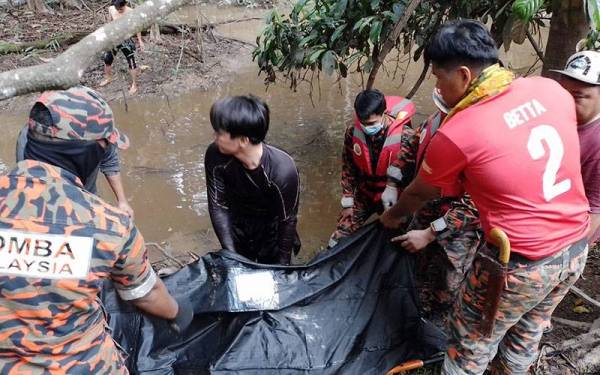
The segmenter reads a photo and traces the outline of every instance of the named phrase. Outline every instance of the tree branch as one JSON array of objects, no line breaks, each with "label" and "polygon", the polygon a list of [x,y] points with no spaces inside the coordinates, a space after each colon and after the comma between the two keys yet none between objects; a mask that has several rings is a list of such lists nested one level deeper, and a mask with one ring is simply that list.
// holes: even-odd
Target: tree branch
[{"label": "tree branch", "polygon": [[544,62],[544,57],[543,52],[540,48],[538,44],[533,37],[530,32],[529,29],[526,29],[526,36],[532,46],[540,59],[542,62],[543,64]]},{"label": "tree branch", "polygon": [[393,29],[389,34],[380,51],[367,80],[366,88],[369,89],[373,86],[378,71],[387,55],[393,48],[398,38],[415,10],[422,0],[411,0],[405,9],[405,12],[395,25]]},{"label": "tree branch", "polygon": [[86,68],[94,62],[98,53],[112,48],[127,38],[155,23],[158,18],[163,17],[185,4],[191,0],[147,0],[146,2],[132,10],[122,17],[101,27],[51,61],[47,63],[31,67],[17,69],[0,74],[0,100],[5,100],[15,96],[51,89],[65,89],[78,84]]}]

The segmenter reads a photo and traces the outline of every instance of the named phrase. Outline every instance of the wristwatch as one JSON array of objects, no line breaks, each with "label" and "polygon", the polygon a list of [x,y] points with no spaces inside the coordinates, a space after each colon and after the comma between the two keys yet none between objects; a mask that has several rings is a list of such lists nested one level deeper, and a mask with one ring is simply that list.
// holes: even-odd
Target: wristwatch
[{"label": "wristwatch", "polygon": [[441,217],[431,222],[430,227],[431,229],[436,235],[443,232],[448,229],[447,224],[444,218],[442,217]]},{"label": "wristwatch", "polygon": [[354,204],[354,200],[353,197],[343,197],[341,200],[341,204],[342,208],[352,208]]}]

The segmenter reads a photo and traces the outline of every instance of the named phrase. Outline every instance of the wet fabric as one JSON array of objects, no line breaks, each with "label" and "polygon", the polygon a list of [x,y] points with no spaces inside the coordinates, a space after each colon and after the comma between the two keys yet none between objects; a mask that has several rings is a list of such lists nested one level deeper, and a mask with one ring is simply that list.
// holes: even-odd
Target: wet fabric
[{"label": "wet fabric", "polygon": [[427,358],[444,349],[444,337],[440,330],[421,319],[415,287],[412,255],[397,249],[389,242],[389,236],[373,223],[305,265],[293,266],[262,265],[250,262],[235,253],[226,250],[208,254],[163,280],[171,294],[178,298],[187,297],[194,305],[195,319],[180,339],[171,336],[164,327],[165,322],[144,315],[121,303],[114,292],[108,290],[103,298],[115,339],[129,352],[128,367],[132,374],[236,374],[255,375],[304,374],[381,375],[399,363],[410,359]]},{"label": "wet fabric", "polygon": [[205,157],[205,165],[209,211],[213,227],[222,247],[242,254],[251,260],[263,263],[271,263],[289,264],[293,253],[297,253],[300,247],[300,242],[296,228],[300,186],[299,175],[293,159],[285,152],[271,145],[263,144],[263,153],[258,168],[249,171],[235,157],[221,153],[214,142],[208,147]]},{"label": "wet fabric", "polygon": [[444,361],[443,374],[452,375],[476,375],[483,374],[493,357],[492,367],[497,374],[527,375],[530,366],[538,356],[538,346],[544,331],[550,324],[551,316],[557,306],[580,276],[585,266],[587,255],[587,240],[583,239],[575,244],[541,261],[533,262],[521,257],[519,261],[509,261],[507,281],[501,296],[494,330],[490,338],[483,336],[479,330],[485,304],[489,273],[481,265],[481,257],[490,256],[497,260],[497,251],[485,247],[477,254],[474,264],[461,293],[461,300],[456,303],[449,322],[450,335],[448,353]]},{"label": "wet fabric", "polygon": [[99,298],[105,280],[110,280],[123,298],[132,299],[152,287],[157,278],[149,265],[143,238],[127,214],[82,189],[81,181],[69,172],[42,162],[26,160],[17,164],[17,168],[0,179],[0,374],[126,374],[126,369],[121,354],[111,339]]}]

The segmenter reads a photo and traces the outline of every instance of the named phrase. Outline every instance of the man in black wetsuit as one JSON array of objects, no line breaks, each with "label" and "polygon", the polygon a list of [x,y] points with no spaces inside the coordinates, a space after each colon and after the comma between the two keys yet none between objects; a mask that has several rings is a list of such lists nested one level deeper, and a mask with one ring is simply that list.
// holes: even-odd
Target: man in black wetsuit
[{"label": "man in black wetsuit", "polygon": [[295,163],[289,154],[273,146],[263,143],[269,127],[269,108],[262,100],[253,96],[236,96],[222,99],[214,103],[210,112],[210,120],[215,133],[215,141],[208,147],[205,157],[205,163],[209,209],[213,226],[222,247],[237,252],[253,261],[271,264],[290,264],[292,252],[297,253],[300,247],[300,241],[296,229],[299,198],[299,176]]}]

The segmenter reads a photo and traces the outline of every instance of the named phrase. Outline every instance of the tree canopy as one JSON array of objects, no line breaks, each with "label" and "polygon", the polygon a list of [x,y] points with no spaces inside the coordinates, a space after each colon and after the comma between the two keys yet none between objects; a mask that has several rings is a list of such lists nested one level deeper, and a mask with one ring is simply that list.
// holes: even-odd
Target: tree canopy
[{"label": "tree canopy", "polygon": [[[552,1],[536,0],[429,1],[405,0],[299,0],[288,15],[282,15],[277,9],[270,14],[265,28],[257,40],[257,47],[253,55],[261,71],[266,74],[266,82],[274,82],[279,74],[288,81],[293,89],[303,80],[311,81],[313,76],[321,71],[328,75],[336,74],[345,78],[350,69],[370,74],[367,87],[371,86],[379,68],[390,48],[385,48],[386,41],[401,54],[411,53],[415,61],[419,59],[426,44],[444,21],[459,18],[478,19],[491,25],[491,32],[498,45],[508,49],[512,43],[524,43],[527,39],[535,46],[541,59],[542,55],[532,36],[538,33],[541,27],[545,27],[552,11]],[[586,0],[585,9],[594,31],[600,26],[599,0]],[[588,39],[590,48],[597,39],[597,32],[593,31]]]}]

